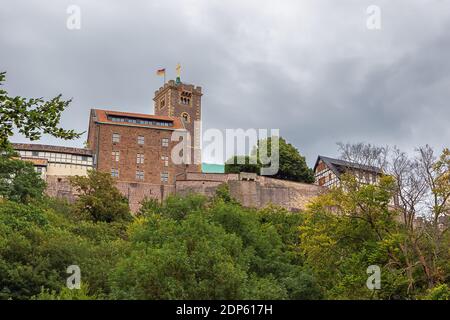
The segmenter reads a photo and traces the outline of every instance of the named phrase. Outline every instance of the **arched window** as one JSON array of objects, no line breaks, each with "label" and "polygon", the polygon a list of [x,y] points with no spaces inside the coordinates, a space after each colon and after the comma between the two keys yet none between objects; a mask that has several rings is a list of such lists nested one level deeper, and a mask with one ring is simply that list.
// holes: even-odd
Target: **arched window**
[{"label": "arched window", "polygon": [[186,91],[182,91],[180,95],[180,103],[184,105],[190,105],[192,94],[192,93]]},{"label": "arched window", "polygon": [[185,123],[189,123],[190,122],[190,118],[188,113],[184,112],[181,114],[183,120]]}]

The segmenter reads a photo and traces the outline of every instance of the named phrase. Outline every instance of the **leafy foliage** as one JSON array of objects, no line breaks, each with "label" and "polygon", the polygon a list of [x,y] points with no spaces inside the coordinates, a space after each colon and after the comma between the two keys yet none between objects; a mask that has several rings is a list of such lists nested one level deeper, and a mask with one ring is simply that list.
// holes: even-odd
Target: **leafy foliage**
[{"label": "leafy foliage", "polygon": [[115,186],[115,183],[113,179],[109,174],[94,170],[88,172],[87,177],[81,176],[77,176],[71,177],[71,183],[76,189],[79,194],[76,204],[75,212],[80,216],[91,219],[96,222],[99,221],[109,222],[123,220],[130,220],[131,218],[127,200],[119,191]]},{"label": "leafy foliage", "polygon": [[42,197],[46,184],[35,171],[33,166],[31,163],[12,158],[12,155],[8,154],[0,154],[0,197],[17,202],[27,203],[33,199],[38,199]]},{"label": "leafy foliage", "polygon": [[[313,171],[307,166],[305,158],[301,156],[298,150],[291,144],[286,142],[286,140],[280,137],[278,142],[279,148],[278,152],[279,158],[279,168],[277,173],[272,176],[273,178],[310,183],[314,181]],[[225,173],[231,173],[250,172],[260,174],[264,161],[262,161],[262,156],[269,157],[272,155],[272,137],[258,141],[257,147],[253,151],[251,156],[235,156],[225,163]]]},{"label": "leafy foliage", "polygon": [[[397,181],[391,176],[383,176],[377,185],[362,185],[352,176],[343,176],[342,185],[316,198],[305,212],[293,213],[277,206],[268,206],[262,209],[244,208],[232,198],[226,185],[221,185],[212,199],[196,194],[181,197],[174,194],[161,203],[151,199],[144,201],[138,215],[131,217],[126,201],[115,187],[112,178],[107,174],[91,171],[87,177],[72,179],[81,197],[73,204],[41,196],[7,197],[0,198],[0,299],[72,300],[99,299],[423,299],[449,300],[450,258],[450,234],[446,232],[435,233],[433,222],[421,226],[429,236],[416,238],[401,220],[401,208],[391,206],[398,191]],[[65,285],[67,277],[66,270],[69,265],[78,265],[81,270],[82,290],[70,290]],[[381,268],[381,290],[369,290],[366,285],[367,267],[375,264]],[[436,192],[446,193],[446,169],[447,157],[445,152],[437,164]],[[30,171],[20,170],[13,176],[21,181]],[[432,265],[437,273],[430,273],[423,265]],[[430,283],[430,274],[440,281]],[[434,241],[434,235],[439,235],[439,242]]]},{"label": "leafy foliage", "polygon": [[[31,204],[22,204],[4,200],[0,205],[0,298],[7,299],[180,299],[312,299],[322,298],[322,291],[311,271],[304,267],[297,247],[299,236],[297,225],[301,221],[298,216],[276,207],[269,207],[261,211],[242,208],[228,196],[224,187],[220,194],[210,200],[196,194],[183,197],[170,197],[160,204],[150,200],[144,203],[140,214],[131,221],[124,219],[112,222],[94,221],[88,216],[73,214],[80,209],[79,204],[72,205],[58,200],[47,199]],[[65,289],[66,267],[73,264],[80,266],[83,286],[80,291]]]},{"label": "leafy foliage", "polygon": [[[13,134],[15,129],[32,141],[37,140],[44,134],[49,134],[55,137],[65,139],[74,139],[81,135],[72,130],[65,130],[58,127],[62,113],[69,105],[72,100],[61,100],[61,94],[47,101],[42,98],[33,98],[29,99],[18,96],[14,97],[10,97],[5,89],[0,89],[0,150],[10,149],[9,139]],[[0,72],[0,87],[5,80],[6,76],[6,72]]]}]

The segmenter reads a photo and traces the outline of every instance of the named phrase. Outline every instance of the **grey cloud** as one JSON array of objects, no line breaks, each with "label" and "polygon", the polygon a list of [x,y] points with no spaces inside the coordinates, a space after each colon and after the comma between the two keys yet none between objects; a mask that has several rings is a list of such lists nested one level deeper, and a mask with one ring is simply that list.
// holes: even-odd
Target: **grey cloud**
[{"label": "grey cloud", "polygon": [[[449,120],[450,50],[450,13],[448,1],[431,0],[373,1],[358,0],[256,1],[76,1],[43,1],[5,0],[0,13],[0,69],[8,71],[7,88],[11,94],[51,97],[59,93],[75,100],[63,118],[63,126],[86,131],[89,108],[97,107],[153,113],[152,96],[163,80],[153,75],[157,68],[166,67],[173,78],[176,62],[183,63],[183,80],[203,86],[204,91],[203,104],[204,128],[280,128],[282,136],[298,147],[312,165],[317,154],[336,155],[336,141],[365,141],[381,144],[395,144],[410,151],[415,145],[428,143],[438,148],[448,145],[450,137]],[[366,30],[366,7],[375,3],[382,8],[382,31]],[[66,30],[66,9],[69,4],[78,4],[82,11],[82,29],[77,31]],[[65,143],[45,136],[43,143]],[[67,143],[74,146],[82,146],[83,139]],[[23,141],[18,135],[14,140]]]}]

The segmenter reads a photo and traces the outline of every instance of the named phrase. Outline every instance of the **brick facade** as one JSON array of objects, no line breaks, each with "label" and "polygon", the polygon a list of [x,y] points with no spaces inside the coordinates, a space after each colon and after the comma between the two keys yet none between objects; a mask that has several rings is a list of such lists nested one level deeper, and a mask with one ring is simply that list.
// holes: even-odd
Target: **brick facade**
[{"label": "brick facade", "polygon": [[[179,118],[183,123],[184,126],[190,134],[191,138],[191,163],[186,170],[189,172],[201,172],[201,155],[200,144],[201,134],[199,125],[201,120],[201,103],[202,91],[201,87],[189,84],[179,83],[171,80],[155,92],[154,103],[154,111],[155,115],[175,117]],[[194,164],[194,159],[198,159],[198,164]]]},{"label": "brick facade", "polygon": [[[93,150],[95,161],[94,165],[97,170],[110,173],[120,182],[153,184],[158,185],[173,185],[177,174],[184,171],[183,165],[175,165],[171,160],[171,152],[177,142],[171,140],[173,130],[183,130],[182,125],[178,119],[166,117],[155,117],[146,115],[100,110],[92,110],[90,120],[88,140],[89,147]],[[107,117],[126,117],[130,119],[144,119],[148,121],[168,121],[172,122],[172,127],[141,125],[110,121]],[[168,179],[164,180],[162,175],[167,175]]]}]

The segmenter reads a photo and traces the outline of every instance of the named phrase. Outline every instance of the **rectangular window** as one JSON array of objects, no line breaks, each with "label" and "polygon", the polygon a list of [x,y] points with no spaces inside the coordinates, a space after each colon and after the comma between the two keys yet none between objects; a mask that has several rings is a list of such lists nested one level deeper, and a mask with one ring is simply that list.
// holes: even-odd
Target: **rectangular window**
[{"label": "rectangular window", "polygon": [[168,180],[169,174],[165,172],[166,173],[161,173],[161,181],[163,182],[167,182]]},{"label": "rectangular window", "polygon": [[170,159],[166,156],[162,156],[161,158],[162,162],[163,160],[164,166],[168,167],[169,163],[168,159]]},{"label": "rectangular window", "polygon": [[112,142],[115,143],[119,143],[120,141],[120,135],[117,133],[113,133],[112,138]]},{"label": "rectangular window", "polygon": [[138,144],[140,145],[144,145],[145,140],[144,136],[138,136],[137,141]]},{"label": "rectangular window", "polygon": [[32,151],[32,156],[38,157],[39,156],[39,152],[37,151]]},{"label": "rectangular window", "polygon": [[117,169],[111,169],[111,176],[114,177],[119,177],[119,170]]},{"label": "rectangular window", "polygon": [[162,146],[164,147],[168,147],[169,145],[169,139],[167,138],[162,138]]},{"label": "rectangular window", "polygon": [[143,164],[144,162],[144,154],[140,153],[137,154],[137,160],[136,158],[137,164]]},{"label": "rectangular window", "polygon": [[136,179],[139,180],[144,180],[144,172],[142,171],[138,171],[140,170],[136,171]]},{"label": "rectangular window", "polygon": [[119,161],[120,157],[120,152],[118,151],[112,151],[112,161],[117,162]]}]

